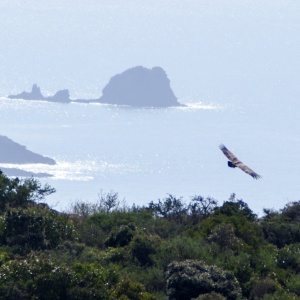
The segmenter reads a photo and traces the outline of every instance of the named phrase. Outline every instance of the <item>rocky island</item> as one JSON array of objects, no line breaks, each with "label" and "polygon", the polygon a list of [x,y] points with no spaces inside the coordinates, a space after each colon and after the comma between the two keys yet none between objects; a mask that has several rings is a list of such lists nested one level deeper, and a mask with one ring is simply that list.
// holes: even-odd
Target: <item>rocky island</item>
[{"label": "rocky island", "polygon": [[9,95],[8,98],[14,99],[37,100],[42,100],[54,102],[70,103],[70,102],[93,103],[100,103],[118,105],[127,105],[135,107],[165,107],[184,106],[179,103],[170,86],[170,82],[165,71],[160,67],[156,67],[149,69],[138,65],[112,77],[108,83],[103,89],[101,98],[95,99],[84,99],[70,100],[69,92],[67,89],[58,91],[55,95],[47,97],[43,96],[39,87],[35,83],[32,87],[31,93],[25,91],[16,95]]},{"label": "rocky island", "polygon": [[29,92],[23,91],[22,93],[15,95],[9,95],[8,98],[12,99],[16,99],[35,100],[41,100],[53,102],[58,102],[67,103],[71,102],[69,92],[67,89],[61,90],[57,92],[52,96],[45,97],[41,92],[40,87],[37,86],[37,84],[33,84],[31,92]]},{"label": "rocky island", "polygon": [[[0,164],[42,164],[55,165],[56,163],[54,159],[40,155],[31,151],[26,149],[26,147],[19,144],[13,141],[7,137],[0,135]],[[45,173],[35,173],[26,171],[16,168],[8,168],[0,166],[0,168],[3,172],[9,176],[29,176],[44,177],[48,177],[52,175]]]},{"label": "rocky island", "polygon": [[103,90],[103,94],[97,101],[101,103],[123,105],[128,105],[142,107],[164,107],[181,106],[173,92],[170,86],[170,82],[165,71],[160,67],[155,67],[150,69],[140,66],[138,66],[127,70],[120,74],[113,76]]}]

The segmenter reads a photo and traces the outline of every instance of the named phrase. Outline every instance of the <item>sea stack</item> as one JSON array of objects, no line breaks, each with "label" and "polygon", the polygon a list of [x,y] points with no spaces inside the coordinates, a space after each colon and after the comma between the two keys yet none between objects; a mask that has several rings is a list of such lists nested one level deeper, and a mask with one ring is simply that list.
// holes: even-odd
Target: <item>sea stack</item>
[{"label": "sea stack", "polygon": [[57,92],[52,96],[45,97],[41,92],[40,87],[37,86],[37,84],[33,84],[31,92],[29,92],[23,91],[22,93],[15,95],[9,95],[8,98],[12,99],[16,99],[35,100],[41,100],[53,102],[69,103],[71,101],[70,98],[69,92],[67,89],[61,90]]},{"label": "sea stack", "polygon": [[142,107],[164,107],[181,106],[173,92],[170,86],[170,82],[165,71],[160,67],[155,67],[150,69],[140,66],[138,66],[127,70],[120,74],[113,76],[103,90],[103,95],[97,100],[102,103],[121,105],[128,105]]}]

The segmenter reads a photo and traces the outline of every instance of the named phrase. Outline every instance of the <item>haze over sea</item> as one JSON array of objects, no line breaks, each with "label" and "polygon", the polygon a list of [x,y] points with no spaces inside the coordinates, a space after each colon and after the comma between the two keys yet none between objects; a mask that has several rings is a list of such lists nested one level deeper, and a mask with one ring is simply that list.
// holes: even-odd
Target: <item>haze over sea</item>
[{"label": "haze over sea", "polygon": [[[233,192],[249,204],[255,212],[260,213],[263,208],[282,208],[287,202],[300,200],[298,181],[299,175],[298,154],[300,150],[299,127],[297,118],[285,118],[286,114],[292,115],[288,108],[282,106],[281,115],[287,121],[283,124],[268,116],[270,110],[260,107],[245,110],[230,106],[223,106],[216,103],[189,103],[187,107],[159,109],[147,109],[95,104],[63,104],[38,101],[12,100],[4,98],[0,99],[1,117],[0,121],[2,133],[34,151],[53,158],[57,161],[57,166],[37,165],[19,165],[20,168],[40,172],[47,172],[53,174],[53,178],[41,179],[57,189],[56,193],[47,198],[46,202],[60,210],[65,209],[76,200],[93,202],[97,200],[99,193],[116,192],[130,204],[135,203],[141,205],[163,198],[169,193],[178,197],[183,196],[188,202],[193,195],[211,196],[220,201],[226,200]],[[256,181],[238,169],[227,168],[227,160],[218,147],[223,142],[241,160],[264,177]]]},{"label": "haze over sea", "polygon": [[[130,0],[126,1],[114,0],[68,0],[36,1],[2,0],[0,4],[0,112],[0,133],[38,153],[52,157],[59,163],[55,166],[24,166],[33,171],[44,171],[54,174],[53,178],[41,179],[58,190],[45,201],[59,209],[64,209],[74,200],[97,201],[99,192],[116,192],[129,203],[144,204],[164,197],[169,193],[177,197],[183,196],[187,201],[194,195],[211,196],[221,202],[234,193],[248,203],[257,214],[264,208],[282,208],[287,202],[299,200],[300,160],[299,76],[300,72],[300,2],[292,0],[262,1],[218,0],[160,0],[148,1]],[[44,95],[52,95],[60,89],[69,89],[72,99],[100,98],[102,90],[112,76],[139,65],[149,68],[160,66],[165,70],[171,82],[171,86],[180,103],[189,103],[188,107],[160,109],[142,109],[95,104],[59,104],[36,101],[8,100],[5,96],[30,90],[34,82],[39,85]],[[228,168],[226,159],[217,146],[223,142],[236,156],[264,178],[255,180],[240,170]]]}]

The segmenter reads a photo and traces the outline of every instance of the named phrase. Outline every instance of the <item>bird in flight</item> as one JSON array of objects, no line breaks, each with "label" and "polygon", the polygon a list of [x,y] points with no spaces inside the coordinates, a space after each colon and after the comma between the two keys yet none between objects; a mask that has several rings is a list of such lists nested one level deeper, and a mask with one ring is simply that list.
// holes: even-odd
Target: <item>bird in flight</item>
[{"label": "bird in flight", "polygon": [[262,177],[244,164],[230,151],[222,144],[220,146],[221,151],[225,154],[224,155],[229,159],[228,163],[228,167],[234,168],[237,167],[239,168],[251,176],[255,179],[258,179]]}]

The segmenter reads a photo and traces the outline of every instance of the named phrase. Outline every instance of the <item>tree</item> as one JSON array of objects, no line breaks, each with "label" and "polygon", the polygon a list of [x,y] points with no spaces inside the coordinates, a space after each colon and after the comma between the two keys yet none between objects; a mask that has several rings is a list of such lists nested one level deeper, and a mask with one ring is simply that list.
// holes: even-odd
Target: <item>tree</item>
[{"label": "tree", "polygon": [[153,212],[155,217],[161,217],[171,219],[177,219],[187,214],[187,208],[184,203],[183,204],[182,198],[177,199],[177,198],[169,194],[169,196],[165,198],[161,201],[159,198],[158,203],[154,203],[153,201],[149,203],[149,207]]},{"label": "tree", "polygon": [[210,197],[205,198],[201,196],[194,196],[191,201],[193,201],[188,205],[189,213],[190,213],[192,217],[197,217],[201,219],[203,219],[209,216],[214,211],[217,206],[217,201]]},{"label": "tree", "polygon": [[249,221],[253,222],[257,219],[257,215],[253,213],[251,209],[249,208],[247,203],[240,199],[236,199],[236,195],[234,193],[230,196],[229,200],[224,202],[222,206],[216,209],[215,212],[217,214],[222,214],[228,216],[232,216],[239,215],[244,217]]},{"label": "tree", "polygon": [[47,196],[55,192],[55,189],[46,184],[43,187],[40,182],[34,178],[30,178],[23,180],[17,178],[11,179],[4,175],[0,169],[0,210],[4,211],[7,207],[14,208],[20,207],[24,208],[33,203],[38,203],[42,200]]},{"label": "tree", "polygon": [[300,216],[300,201],[296,202],[292,202],[287,204],[284,208],[279,211],[270,210],[266,209],[264,211],[265,215],[262,219],[261,223],[264,233],[265,237],[269,242],[274,244],[278,247],[281,248],[289,244],[296,243],[300,243],[300,222],[299,224]]},{"label": "tree", "polygon": [[106,194],[102,194],[102,193],[98,195],[99,197],[99,205],[107,214],[113,209],[118,207],[120,203],[118,199],[118,193],[114,193],[113,192]]}]

